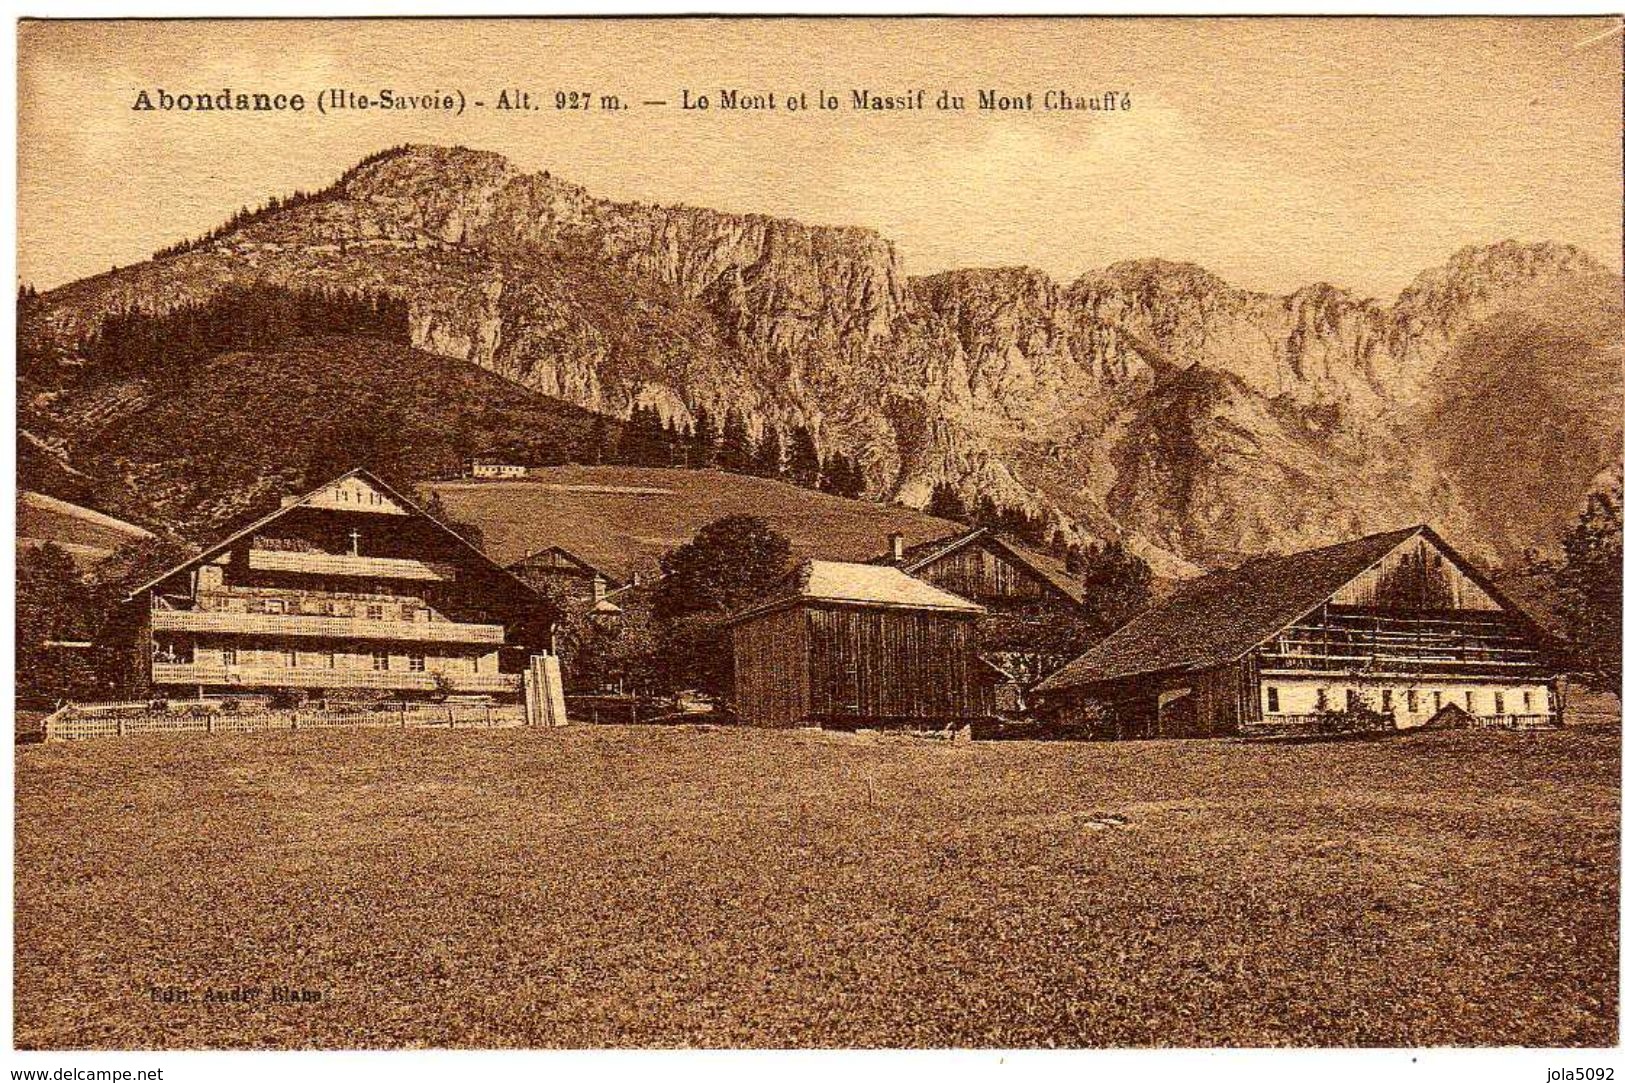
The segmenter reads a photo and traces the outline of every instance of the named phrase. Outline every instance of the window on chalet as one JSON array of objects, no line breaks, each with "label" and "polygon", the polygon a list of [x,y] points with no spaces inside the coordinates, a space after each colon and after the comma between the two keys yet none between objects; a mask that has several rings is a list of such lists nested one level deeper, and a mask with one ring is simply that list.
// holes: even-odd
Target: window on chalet
[{"label": "window on chalet", "polygon": [[426,668],[426,659],[424,654],[410,654],[408,657],[408,668],[410,672],[424,672]]},{"label": "window on chalet", "polygon": [[390,657],[387,651],[372,651],[372,668],[376,671],[387,671],[390,667]]},{"label": "window on chalet", "polygon": [[267,599],[264,603],[264,611],[268,614],[281,614],[286,612],[287,605],[284,599]]},{"label": "window on chalet", "polygon": [[380,620],[384,619],[384,606],[376,604],[368,604],[366,612],[367,618],[373,620]]},{"label": "window on chalet", "polygon": [[222,648],[222,663],[227,666],[234,666],[238,664],[238,652],[236,646],[226,646]]},{"label": "window on chalet", "polygon": [[1355,710],[1357,705],[1357,692],[1354,688],[1346,689],[1345,696],[1345,710],[1351,712]]},{"label": "window on chalet", "polygon": [[1419,708],[1419,698],[1417,690],[1413,689],[1409,689],[1406,693],[1406,704],[1408,712],[1413,713],[1417,712]]},{"label": "window on chalet", "polygon": [[1464,690],[1464,704],[1465,708],[1469,713],[1474,709],[1474,691],[1470,689]]},{"label": "window on chalet", "polygon": [[1496,691],[1494,695],[1495,714],[1500,715],[1505,713],[1504,697],[1502,692]]},{"label": "window on chalet", "polygon": [[296,668],[298,664],[298,655],[296,650],[285,649],[281,651],[282,663],[285,668]]},{"label": "window on chalet", "polygon": [[1381,694],[1382,709],[1385,713],[1393,711],[1393,695],[1392,690],[1384,688]]},{"label": "window on chalet", "polygon": [[1442,691],[1436,689],[1433,693],[1433,703],[1435,711],[1441,709],[1443,705],[1443,698]]},{"label": "window on chalet", "polygon": [[1266,710],[1271,713],[1278,713],[1280,709],[1279,704],[1279,696],[1278,689],[1273,686],[1266,687]]},{"label": "window on chalet", "polygon": [[1532,692],[1526,689],[1523,693],[1523,704],[1526,712],[1533,710],[1533,705]]},{"label": "window on chalet", "polygon": [[1316,693],[1316,704],[1317,710],[1322,711],[1327,710],[1329,705],[1328,692],[1325,688],[1319,688]]},{"label": "window on chalet", "polygon": [[329,650],[326,654],[326,668],[331,669],[337,668],[338,664],[338,657],[337,652]]}]

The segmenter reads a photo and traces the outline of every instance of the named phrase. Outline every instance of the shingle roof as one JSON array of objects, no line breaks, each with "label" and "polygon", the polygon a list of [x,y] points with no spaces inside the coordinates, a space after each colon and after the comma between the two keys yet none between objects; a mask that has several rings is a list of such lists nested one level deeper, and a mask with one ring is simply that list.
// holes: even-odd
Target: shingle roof
[{"label": "shingle roof", "polygon": [[1216,572],[1187,583],[1166,601],[1145,612],[1039,684],[1036,690],[1042,693],[1168,669],[1198,669],[1233,660],[1310,611],[1405,540],[1424,530],[1437,542],[1426,526],[1414,526],[1300,553],[1252,560],[1234,569]]},{"label": "shingle roof", "polygon": [[782,589],[761,603],[737,614],[735,620],[754,615],[800,601],[810,601],[861,606],[916,609],[976,615],[984,612],[983,607],[904,573],[896,568],[867,564],[814,560],[802,562],[787,578]]}]

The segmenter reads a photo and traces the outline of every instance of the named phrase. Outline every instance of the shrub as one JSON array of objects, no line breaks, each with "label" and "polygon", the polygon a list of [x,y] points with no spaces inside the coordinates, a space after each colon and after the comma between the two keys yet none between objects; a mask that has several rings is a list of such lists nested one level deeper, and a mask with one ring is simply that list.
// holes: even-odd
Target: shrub
[{"label": "shrub", "polygon": [[1321,734],[1340,734],[1381,732],[1397,729],[1394,716],[1376,711],[1360,694],[1355,694],[1345,709],[1339,710],[1328,709],[1317,712],[1311,717],[1310,726],[1313,732]]},{"label": "shrub", "polygon": [[271,709],[284,710],[296,709],[304,705],[308,698],[308,694],[304,689],[290,688],[276,688],[269,692],[268,699]]}]

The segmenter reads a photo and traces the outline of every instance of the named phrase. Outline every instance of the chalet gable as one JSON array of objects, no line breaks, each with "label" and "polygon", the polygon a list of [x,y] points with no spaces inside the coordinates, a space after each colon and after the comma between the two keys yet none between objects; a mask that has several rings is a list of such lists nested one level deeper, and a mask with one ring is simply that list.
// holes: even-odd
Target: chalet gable
[{"label": "chalet gable", "polygon": [[1190,581],[1163,603],[1143,613],[1037,686],[1039,692],[1054,692],[1081,685],[1165,671],[1193,671],[1235,661],[1324,606],[1350,606],[1376,611],[1458,611],[1504,614],[1538,632],[1539,626],[1425,524],[1285,556],[1261,558]]},{"label": "chalet gable", "polygon": [[903,549],[897,548],[871,563],[890,565],[908,574],[924,578],[957,593],[975,593],[973,580],[981,579],[997,593],[1024,594],[1023,583],[1034,593],[1076,606],[1084,605],[1083,584],[1066,569],[1064,562],[1046,553],[1031,549],[994,532],[991,528],[981,527],[959,535]]},{"label": "chalet gable", "polygon": [[[527,599],[535,594],[530,587],[460,535],[436,520],[410,500],[364,469],[357,468],[303,495],[284,498],[280,506],[189,559],[172,567],[130,592],[125,600],[130,601],[175,577],[210,562],[222,563],[230,560],[231,552],[281,519],[304,507],[387,516],[395,519],[414,518],[442,534],[452,542],[451,549],[460,554],[464,561],[486,572],[492,572],[522,592]],[[437,573],[424,578],[442,578],[444,573]]]},{"label": "chalet gable", "polygon": [[282,508],[307,507],[366,512],[386,515],[407,516],[413,513],[404,502],[394,496],[382,483],[360,471],[353,471],[303,496],[284,500]]},{"label": "chalet gable", "polygon": [[531,571],[548,574],[562,574],[585,578],[602,578],[611,587],[621,587],[621,580],[560,545],[549,545],[530,553],[508,565],[509,570],[516,573]]}]

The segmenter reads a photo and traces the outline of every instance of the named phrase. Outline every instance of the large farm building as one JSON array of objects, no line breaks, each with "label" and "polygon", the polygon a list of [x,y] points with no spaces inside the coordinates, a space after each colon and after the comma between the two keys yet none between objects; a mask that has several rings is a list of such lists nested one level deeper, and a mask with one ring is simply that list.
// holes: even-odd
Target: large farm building
[{"label": "large farm building", "polygon": [[1287,730],[1336,711],[1366,711],[1389,716],[1400,729],[1424,724],[1449,706],[1483,724],[1512,726],[1549,724],[1555,714],[1545,635],[1533,621],[1426,526],[1416,526],[1288,556],[1262,558],[1191,582],[1164,603],[1142,614],[1038,686],[1040,717],[1113,736],[1201,736]]},{"label": "large farm building", "polygon": [[436,692],[515,697],[527,648],[546,646],[547,615],[533,590],[368,472],[357,469],[281,507],[133,592],[137,666],[156,689],[176,695],[302,689],[320,693],[368,692],[410,697]]}]

